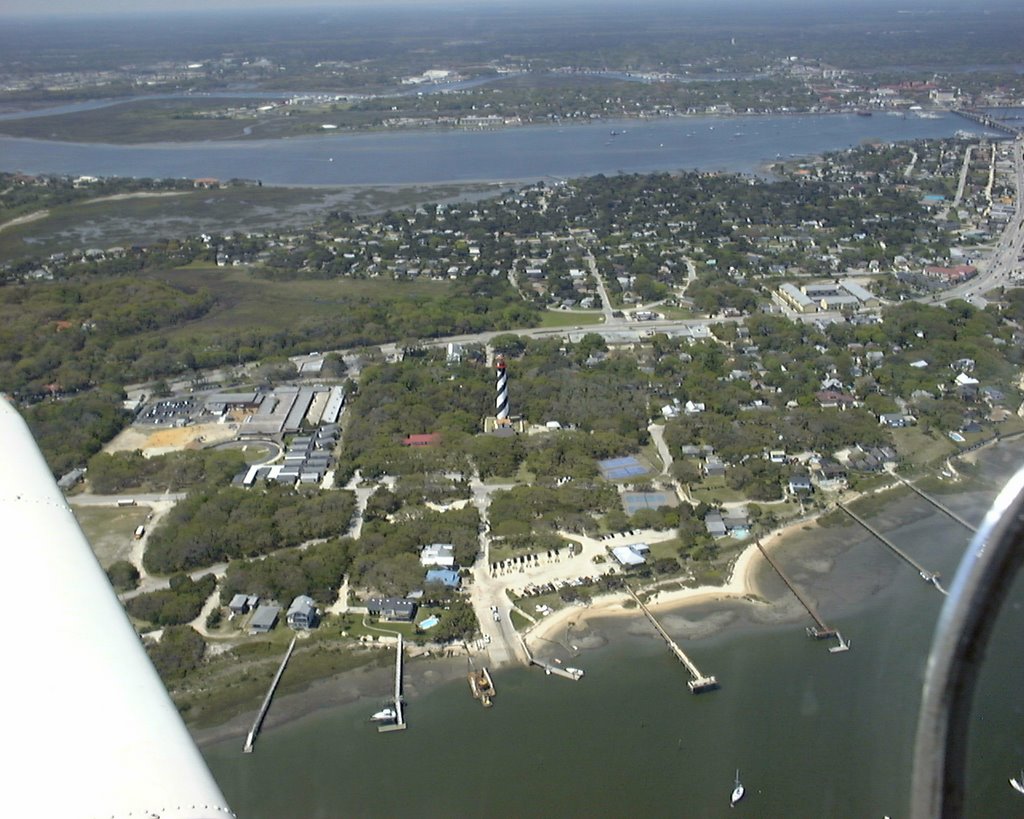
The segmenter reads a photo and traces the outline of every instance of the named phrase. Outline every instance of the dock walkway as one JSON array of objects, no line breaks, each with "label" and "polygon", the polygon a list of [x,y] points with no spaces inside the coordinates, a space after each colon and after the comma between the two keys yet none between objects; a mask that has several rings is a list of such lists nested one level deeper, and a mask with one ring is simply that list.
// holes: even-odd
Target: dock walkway
[{"label": "dock walkway", "polygon": [[842,503],[838,502],[837,507],[844,512],[876,538],[884,544],[897,556],[916,570],[922,579],[931,584],[941,593],[945,595],[948,593],[942,588],[939,582],[940,577],[939,573],[929,571],[904,552],[889,539]]},{"label": "dock walkway", "polygon": [[404,730],[408,727],[404,717],[404,709],[402,693],[403,651],[404,645],[402,633],[394,632],[397,636],[394,700],[394,708],[396,717],[394,722],[378,725],[378,732],[388,732]]},{"label": "dock walkway", "polygon": [[704,675],[674,640],[668,634],[633,589],[627,586],[627,590],[643,612],[667,644],[672,652],[687,669],[691,676],[688,685],[692,693],[698,693],[715,689],[719,687],[717,679],[712,675]]},{"label": "dock walkway", "polygon": [[834,653],[838,650],[847,650],[849,644],[843,640],[842,636],[834,629],[824,622],[812,605],[794,585],[780,567],[771,557],[758,539],[756,545],[766,560],[805,609],[816,625],[807,629],[807,634],[816,639],[829,639],[834,637],[838,638],[838,646],[829,650]]},{"label": "dock walkway", "polygon": [[274,694],[294,649],[297,639],[296,635],[292,640],[263,701],[261,707],[247,736],[243,749],[243,753],[252,753],[254,749],[254,744],[263,722],[268,711]]},{"label": "dock walkway", "polygon": [[977,528],[962,517],[954,512],[934,498],[924,492],[912,483],[898,475],[893,474],[897,479],[930,504],[959,524],[972,532],[977,532]]}]

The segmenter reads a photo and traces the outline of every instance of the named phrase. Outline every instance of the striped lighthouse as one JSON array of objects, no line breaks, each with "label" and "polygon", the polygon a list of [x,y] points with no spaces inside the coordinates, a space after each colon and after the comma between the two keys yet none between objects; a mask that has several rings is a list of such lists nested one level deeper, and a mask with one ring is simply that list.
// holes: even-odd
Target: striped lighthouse
[{"label": "striped lighthouse", "polygon": [[499,424],[508,424],[509,414],[508,379],[504,357],[499,355],[496,360],[496,411],[495,416]]}]

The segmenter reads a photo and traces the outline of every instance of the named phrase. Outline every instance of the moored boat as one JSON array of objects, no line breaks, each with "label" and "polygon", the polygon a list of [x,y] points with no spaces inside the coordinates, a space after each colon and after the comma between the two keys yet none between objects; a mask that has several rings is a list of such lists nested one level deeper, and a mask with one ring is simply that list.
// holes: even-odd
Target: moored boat
[{"label": "moored boat", "polygon": [[389,722],[397,719],[397,712],[392,708],[385,708],[373,714],[370,719],[376,722]]},{"label": "moored boat", "polygon": [[1018,792],[1024,794],[1024,769],[1021,770],[1017,778],[1010,777],[1009,781],[1010,785]]},{"label": "moored boat", "polygon": [[744,796],[745,792],[744,786],[741,783],[739,775],[739,771],[737,768],[734,788],[731,795],[730,804],[731,807],[735,806]]},{"label": "moored boat", "polygon": [[472,668],[468,674],[468,679],[472,693],[475,699],[479,699],[484,707],[490,707],[495,691],[491,677],[486,667],[483,667],[479,672]]}]

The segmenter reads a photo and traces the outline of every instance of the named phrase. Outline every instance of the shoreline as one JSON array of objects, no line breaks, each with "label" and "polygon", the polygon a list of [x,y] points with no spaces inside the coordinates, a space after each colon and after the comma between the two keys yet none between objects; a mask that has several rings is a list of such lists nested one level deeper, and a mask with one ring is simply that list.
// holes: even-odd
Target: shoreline
[{"label": "shoreline", "polygon": [[[748,600],[761,597],[761,588],[757,583],[755,566],[759,552],[756,541],[746,546],[733,562],[728,579],[721,585],[702,585],[697,587],[654,592],[646,602],[652,612],[674,613],[705,603],[718,600]],[[553,636],[568,628],[584,626],[591,620],[643,615],[637,607],[624,605],[632,599],[625,592],[602,595],[586,606],[567,606],[553,613],[523,633],[525,641],[557,642]],[[817,517],[796,521],[772,531],[763,539],[762,544],[766,549],[774,547],[796,532],[817,528]]]},{"label": "shoreline", "polygon": [[[392,668],[367,668],[363,667],[312,682],[305,690],[276,697],[266,719],[263,730],[279,728],[309,716],[318,711],[363,700],[374,702],[388,698],[393,676]],[[743,600],[758,596],[755,566],[758,551],[756,543],[749,543],[732,563],[728,580],[722,585],[704,585],[691,588],[657,592],[648,604],[653,611],[676,612],[715,600]],[[627,608],[622,604],[630,598],[624,593],[611,593],[597,598],[587,607],[567,606],[546,617],[521,635],[535,652],[535,642],[561,644],[555,637],[568,628],[583,625],[592,620],[610,617],[618,619],[643,616],[637,607]],[[414,699],[437,685],[463,677],[467,661],[465,656],[445,657],[429,654],[421,654],[406,661],[403,689],[408,698]],[[236,739],[240,742],[249,730],[254,712],[248,711],[218,725],[188,728],[195,742],[201,748]],[[816,518],[794,522],[773,531],[764,538],[763,545],[781,543],[789,534],[817,526]],[[495,664],[487,659],[488,667],[502,669],[521,666],[517,659]],[[470,652],[469,657],[487,657],[485,652]],[[714,625],[709,633],[715,633],[726,626]]]},{"label": "shoreline", "polygon": [[[369,703],[387,697],[393,674],[391,668],[357,669],[313,682],[304,690],[276,698],[267,718],[266,728],[278,728],[306,717],[318,711],[364,699]],[[664,615],[676,614],[715,601],[754,602],[767,607],[779,607],[779,622],[794,622],[805,615],[804,609],[796,604],[789,610],[783,600],[765,601],[758,580],[757,541],[745,546],[732,563],[727,581],[721,585],[708,585],[659,592],[647,603],[653,612]],[[595,598],[588,606],[567,606],[553,613],[521,634],[533,652],[552,654],[556,648],[541,648],[541,643],[575,654],[577,649],[564,641],[567,632],[574,628],[581,633],[572,638],[584,650],[598,647],[606,642],[603,636],[587,634],[586,624],[600,619],[625,620],[628,616],[642,618],[638,607],[627,608],[622,604],[630,598],[624,593],[612,593]],[[436,655],[420,655],[406,663],[406,693],[411,698],[417,698],[438,685],[462,678],[466,667],[465,656],[443,657]],[[251,722],[254,710],[221,724],[200,728],[188,727],[195,741],[202,748],[231,739],[243,740]],[[820,528],[819,518],[834,510],[826,510],[812,517],[792,521],[766,534],[760,541],[766,549],[775,550],[795,535]],[[904,487],[897,482],[862,493],[852,493],[843,501],[848,504],[867,497],[890,496]],[[701,634],[702,639],[730,628],[731,623],[711,619]],[[958,488],[961,492],[979,489],[969,478]],[[515,667],[520,664],[514,660],[500,665],[487,662],[493,668]],[[480,652],[471,652],[470,656],[481,656]],[[999,448],[986,446],[987,451]]]}]

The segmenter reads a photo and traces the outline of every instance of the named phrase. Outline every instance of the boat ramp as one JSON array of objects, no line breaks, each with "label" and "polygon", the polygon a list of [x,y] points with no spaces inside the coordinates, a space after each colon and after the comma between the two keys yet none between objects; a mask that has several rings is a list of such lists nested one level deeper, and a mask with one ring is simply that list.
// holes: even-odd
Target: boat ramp
[{"label": "boat ramp", "polygon": [[554,675],[577,681],[584,676],[583,670],[577,668],[567,667],[541,660],[535,657],[529,649],[524,638],[520,634],[520,639],[529,665],[536,666],[544,670],[547,675]]},{"label": "boat ramp", "polygon": [[637,603],[641,610],[666,642],[669,648],[676,657],[687,669],[691,676],[688,686],[693,694],[716,689],[720,686],[714,675],[704,675],[673,639],[668,634],[649,609],[637,595],[633,589],[627,586],[627,590]]}]

